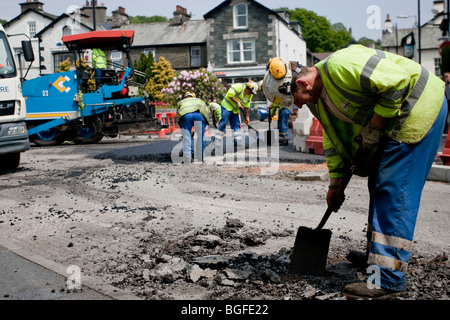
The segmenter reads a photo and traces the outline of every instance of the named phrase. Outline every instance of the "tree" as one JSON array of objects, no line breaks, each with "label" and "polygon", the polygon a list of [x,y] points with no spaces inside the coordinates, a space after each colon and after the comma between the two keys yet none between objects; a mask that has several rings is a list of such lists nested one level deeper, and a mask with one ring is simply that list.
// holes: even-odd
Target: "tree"
[{"label": "tree", "polygon": [[150,23],[157,22],[166,22],[169,20],[165,17],[159,16],[153,16],[149,17],[138,15],[139,16],[131,17],[130,18],[130,24]]},{"label": "tree", "polygon": [[207,103],[216,102],[220,103],[226,93],[226,90],[220,79],[219,79],[213,75],[204,68],[193,71],[183,71],[168,84],[167,88],[162,90],[165,95],[166,102],[173,106],[176,106],[178,102],[182,99],[184,94],[188,91],[195,93],[197,97],[201,99]]},{"label": "tree", "polygon": [[290,10],[291,16],[291,20],[296,20],[302,25],[303,35],[306,41],[308,49],[312,52],[332,52],[340,49],[346,46],[353,39],[351,35],[346,29],[342,23],[337,23],[333,25],[324,17],[317,15],[315,12],[304,9],[297,8],[294,10]]},{"label": "tree", "polygon": [[170,62],[163,57],[160,57],[159,61],[155,63],[151,69],[153,76],[149,80],[145,87],[145,89],[150,96],[152,100],[156,102],[160,102],[164,101],[165,96],[162,90],[167,87],[170,82],[174,80],[175,74],[175,70],[171,66]]},{"label": "tree", "polygon": [[144,54],[146,53],[141,53],[140,58],[137,62],[136,60],[134,64],[135,65],[135,69],[142,72],[146,74],[147,78],[146,80],[143,76],[134,75],[134,81],[141,84],[146,84],[147,80],[153,77],[153,74],[152,69],[155,63],[153,55],[150,51],[148,55]]},{"label": "tree", "polygon": [[0,19],[0,23],[2,26],[6,24],[8,21],[3,19]]},{"label": "tree", "polygon": [[441,75],[444,75],[445,72],[450,72],[450,47],[448,46],[446,46],[442,48],[441,53],[441,57],[442,57],[440,65]]}]

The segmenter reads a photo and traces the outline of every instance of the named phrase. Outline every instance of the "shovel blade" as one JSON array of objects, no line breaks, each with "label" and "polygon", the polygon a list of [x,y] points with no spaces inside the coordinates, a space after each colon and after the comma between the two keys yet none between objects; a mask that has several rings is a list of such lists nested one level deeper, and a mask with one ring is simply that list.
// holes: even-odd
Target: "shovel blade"
[{"label": "shovel blade", "polygon": [[291,261],[289,273],[291,274],[312,275],[316,275],[325,274],[328,255],[329,246],[332,234],[331,230],[323,229],[318,230],[305,227],[299,227],[296,237],[293,252],[291,256]]}]

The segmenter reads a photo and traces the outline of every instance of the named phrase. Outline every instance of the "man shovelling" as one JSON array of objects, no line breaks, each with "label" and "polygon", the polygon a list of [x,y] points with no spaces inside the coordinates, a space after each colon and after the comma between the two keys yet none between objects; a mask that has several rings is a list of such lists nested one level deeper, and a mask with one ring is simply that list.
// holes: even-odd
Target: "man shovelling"
[{"label": "man shovelling", "polygon": [[370,197],[367,238],[368,242],[367,252],[359,254],[353,252],[348,256],[355,264],[376,266],[379,270],[379,287],[373,288],[365,282],[346,285],[343,293],[350,298],[383,299],[407,289],[405,275],[409,260],[422,191],[439,147],[447,113],[447,102],[445,98],[443,81],[410,59],[358,45],[354,45],[334,53],[327,60],[319,62],[313,68],[275,58],[270,61],[263,85],[264,93],[271,103],[281,106],[295,105],[300,108],[305,104],[324,127],[323,143],[330,179],[327,204],[335,213],[345,201],[345,196],[338,187],[350,163],[354,160],[357,150],[361,148],[363,156],[357,161],[355,174],[367,178]]}]

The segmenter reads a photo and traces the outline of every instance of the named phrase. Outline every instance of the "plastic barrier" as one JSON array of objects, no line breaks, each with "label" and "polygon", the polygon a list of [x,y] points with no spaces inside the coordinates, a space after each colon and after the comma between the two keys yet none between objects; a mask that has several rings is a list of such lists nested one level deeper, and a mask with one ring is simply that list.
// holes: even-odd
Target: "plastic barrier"
[{"label": "plastic barrier", "polygon": [[448,166],[450,166],[450,134],[448,134],[444,149],[441,155],[439,155],[443,163],[443,165]]},{"label": "plastic barrier", "polygon": [[157,113],[156,116],[158,120],[160,120],[163,125],[168,125],[168,128],[164,129],[166,133],[171,133],[177,130],[179,130],[179,127],[177,121],[177,116],[176,112],[169,112],[167,113]]},{"label": "plastic barrier", "polygon": [[319,155],[324,155],[323,142],[323,128],[319,121],[315,118],[314,117],[313,122],[313,123],[310,130],[310,135],[306,141],[306,150],[310,153],[316,154]]},{"label": "plastic barrier", "polygon": [[170,134],[180,129],[179,128],[177,121],[177,117],[176,112],[168,112],[166,113],[156,113],[156,118],[160,121],[162,125],[166,125],[168,127],[158,131],[144,132],[142,133],[145,134],[153,134],[158,135],[158,138],[165,138],[166,134]]}]

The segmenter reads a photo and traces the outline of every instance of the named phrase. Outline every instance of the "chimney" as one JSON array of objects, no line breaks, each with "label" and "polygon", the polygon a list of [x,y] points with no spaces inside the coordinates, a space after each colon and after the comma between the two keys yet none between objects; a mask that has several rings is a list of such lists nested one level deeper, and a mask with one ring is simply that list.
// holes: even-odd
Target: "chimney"
[{"label": "chimney", "polygon": [[93,0],[91,1],[87,0],[85,5],[82,9],[81,7],[81,12],[89,17],[89,20],[92,24],[94,20],[93,14],[94,8],[94,4],[95,6],[95,19],[96,25],[100,25],[106,22],[107,20],[107,9],[102,2],[99,6],[97,0]]},{"label": "chimney", "polygon": [[124,7],[119,6],[117,10],[112,11],[112,15],[111,20],[113,29],[114,28],[119,28],[124,25],[128,25],[129,24],[128,15],[126,12]]},{"label": "chimney", "polygon": [[179,5],[176,6],[176,10],[174,13],[173,25],[180,25],[189,20],[191,17],[192,16],[187,13],[187,9]]},{"label": "chimney", "polygon": [[33,9],[37,11],[43,12],[43,5],[45,5],[41,2],[36,0],[26,0],[28,1],[20,4],[21,8],[21,12],[23,12],[27,10],[28,9]]},{"label": "chimney", "polygon": [[444,12],[445,8],[444,4],[444,0],[437,0],[433,2],[433,11],[435,11],[435,10],[439,13]]},{"label": "chimney", "polygon": [[391,19],[390,21],[390,16],[391,15],[387,14],[387,19],[385,21],[385,28],[384,28],[386,32],[392,33],[393,31],[393,25]]}]

